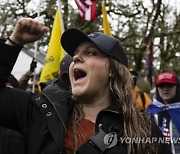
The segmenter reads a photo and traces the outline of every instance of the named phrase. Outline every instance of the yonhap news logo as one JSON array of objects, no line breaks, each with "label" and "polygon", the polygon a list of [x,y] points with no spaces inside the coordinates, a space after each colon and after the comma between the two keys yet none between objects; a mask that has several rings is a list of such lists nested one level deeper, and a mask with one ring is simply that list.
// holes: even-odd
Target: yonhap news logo
[{"label": "yonhap news logo", "polygon": [[180,137],[168,137],[170,138],[162,137],[122,137],[118,138],[117,134],[114,132],[113,132],[106,134],[104,137],[104,144],[106,148],[111,148],[118,144],[116,143],[124,144],[128,144],[133,143],[137,144],[141,143],[146,144],[171,144],[169,143],[174,144],[180,144]]},{"label": "yonhap news logo", "polygon": [[104,136],[104,143],[106,148],[110,148],[115,146],[117,144],[118,140],[118,138],[116,132],[112,132],[107,134]]},{"label": "yonhap news logo", "polygon": [[134,143],[138,143],[136,144],[141,143],[146,143],[151,144],[155,143],[160,144],[170,144],[168,143],[176,144],[180,144],[180,137],[168,137],[170,138],[162,137],[120,137],[118,141],[121,143],[127,143],[125,144]]}]

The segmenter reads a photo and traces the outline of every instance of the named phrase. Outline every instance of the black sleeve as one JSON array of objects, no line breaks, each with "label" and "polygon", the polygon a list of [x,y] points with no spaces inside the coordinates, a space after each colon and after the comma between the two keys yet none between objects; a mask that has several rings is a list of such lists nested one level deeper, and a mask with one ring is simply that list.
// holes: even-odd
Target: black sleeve
[{"label": "black sleeve", "polygon": [[3,42],[0,42],[0,56],[1,54],[0,59],[0,88],[4,87],[8,77],[12,70],[18,56],[21,49],[22,48],[19,48],[11,46],[8,45]]},{"label": "black sleeve", "polygon": [[30,100],[31,94],[24,91],[24,90],[13,88],[3,88],[1,89],[0,90],[0,125],[14,130],[19,131],[23,133],[27,130],[27,128],[29,120],[29,115],[31,111],[33,106],[32,107],[33,103]]},{"label": "black sleeve", "polygon": [[24,130],[27,125],[27,120],[29,108],[29,100],[30,94],[26,93],[25,91],[13,88],[6,88],[5,85],[6,81],[7,83],[7,79],[12,70],[17,58],[21,48],[14,47],[8,45],[3,42],[0,42],[0,91],[0,125],[17,130]]}]

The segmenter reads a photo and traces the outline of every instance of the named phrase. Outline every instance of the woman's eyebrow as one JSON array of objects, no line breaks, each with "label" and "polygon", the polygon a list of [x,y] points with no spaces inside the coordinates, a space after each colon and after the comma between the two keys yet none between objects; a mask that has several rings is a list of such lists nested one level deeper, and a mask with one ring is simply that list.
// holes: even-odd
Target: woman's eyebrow
[{"label": "woman's eyebrow", "polygon": [[76,55],[79,51],[77,47],[75,51],[74,50],[74,55]]},{"label": "woman's eyebrow", "polygon": [[[85,49],[93,48],[96,49],[98,51],[100,50],[94,45],[89,45],[84,48]],[[73,53],[76,54],[80,51],[79,48],[76,48],[75,52]]]}]

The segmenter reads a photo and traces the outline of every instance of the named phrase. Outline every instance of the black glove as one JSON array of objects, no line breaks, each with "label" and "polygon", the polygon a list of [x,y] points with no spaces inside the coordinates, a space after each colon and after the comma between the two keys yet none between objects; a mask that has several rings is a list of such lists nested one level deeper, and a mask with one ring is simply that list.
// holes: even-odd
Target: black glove
[{"label": "black glove", "polygon": [[30,71],[33,72],[34,72],[34,71],[37,66],[37,61],[35,61],[35,58],[33,58],[31,63],[30,66]]}]

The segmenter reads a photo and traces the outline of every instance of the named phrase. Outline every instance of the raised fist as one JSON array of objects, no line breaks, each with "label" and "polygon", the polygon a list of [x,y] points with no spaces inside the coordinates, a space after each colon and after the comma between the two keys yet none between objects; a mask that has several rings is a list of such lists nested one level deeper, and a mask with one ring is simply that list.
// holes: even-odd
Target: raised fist
[{"label": "raised fist", "polygon": [[36,41],[42,37],[45,33],[47,30],[47,29],[42,22],[36,20],[31,18],[22,18],[18,20],[13,31],[13,32],[9,38],[14,42],[17,44],[22,46],[27,43],[31,43]]}]

